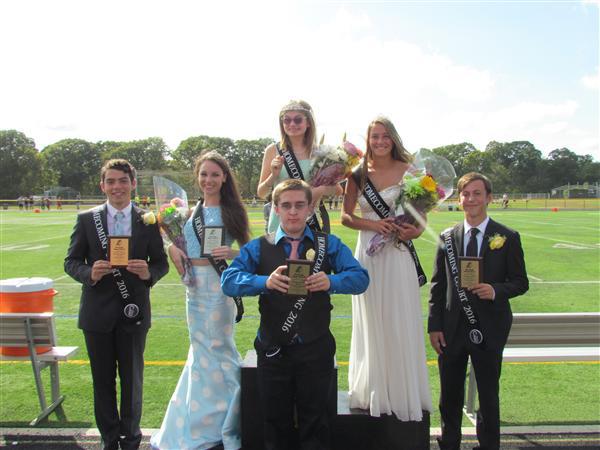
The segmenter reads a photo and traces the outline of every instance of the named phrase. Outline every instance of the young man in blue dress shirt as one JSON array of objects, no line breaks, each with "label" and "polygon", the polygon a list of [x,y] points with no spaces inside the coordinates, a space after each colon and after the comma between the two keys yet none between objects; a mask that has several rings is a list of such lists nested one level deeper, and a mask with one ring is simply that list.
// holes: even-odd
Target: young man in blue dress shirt
[{"label": "young man in blue dress shirt", "polygon": [[[312,212],[312,193],[309,185],[302,180],[288,179],[276,186],[273,193],[274,208],[281,221],[276,233],[263,236],[246,244],[222,276],[222,290],[228,296],[259,296],[260,325],[255,342],[258,360],[258,386],[264,413],[265,449],[287,450],[294,425],[294,404],[297,412],[298,433],[301,449],[331,449],[330,428],[326,405],[334,371],[335,340],[329,329],[331,305],[330,294],[358,294],[365,291],[369,282],[368,273],[353,256],[351,250],[336,236],[313,232],[305,222]],[[297,258],[314,260],[314,267],[304,282],[309,295],[287,295],[290,278],[286,274],[286,258],[290,257],[293,247],[297,247]]]}]

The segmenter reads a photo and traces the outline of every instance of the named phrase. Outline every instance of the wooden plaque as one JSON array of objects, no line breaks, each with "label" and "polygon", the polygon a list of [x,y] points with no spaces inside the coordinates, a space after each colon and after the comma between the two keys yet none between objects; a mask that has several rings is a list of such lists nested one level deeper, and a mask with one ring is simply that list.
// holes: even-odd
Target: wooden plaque
[{"label": "wooden plaque", "polygon": [[120,268],[127,267],[129,259],[130,236],[109,236],[109,249],[108,253],[110,266]]},{"label": "wooden plaque", "polygon": [[476,257],[459,257],[459,264],[460,286],[462,288],[468,288],[483,281],[483,259]]},{"label": "wooden plaque", "polygon": [[305,280],[311,273],[312,265],[313,265],[312,261],[306,260],[294,260],[288,259],[286,260],[288,267],[288,277],[290,278],[288,290],[288,295],[299,295],[301,296],[309,294],[305,284]]}]

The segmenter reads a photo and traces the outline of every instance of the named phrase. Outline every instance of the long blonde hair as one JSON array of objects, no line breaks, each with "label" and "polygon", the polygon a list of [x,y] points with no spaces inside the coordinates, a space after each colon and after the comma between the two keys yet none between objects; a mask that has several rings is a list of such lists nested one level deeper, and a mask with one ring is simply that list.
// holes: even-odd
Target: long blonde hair
[{"label": "long blonde hair", "polygon": [[303,100],[291,100],[280,110],[279,117],[279,125],[281,137],[280,146],[283,149],[292,150],[292,147],[290,139],[285,132],[283,122],[283,118],[286,112],[292,112],[290,111],[298,112],[304,115],[307,121],[308,126],[305,132],[303,142],[311,155],[313,147],[316,145],[316,127],[312,109],[309,103]]}]

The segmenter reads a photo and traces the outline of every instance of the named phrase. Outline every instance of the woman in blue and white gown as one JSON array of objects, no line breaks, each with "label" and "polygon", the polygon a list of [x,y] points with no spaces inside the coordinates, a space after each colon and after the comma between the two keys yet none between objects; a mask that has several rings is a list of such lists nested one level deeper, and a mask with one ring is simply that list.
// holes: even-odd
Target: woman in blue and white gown
[{"label": "woman in blue and white gown", "polygon": [[[236,308],[233,300],[222,293],[220,285],[220,276],[205,258],[200,258],[200,245],[192,226],[192,215],[184,227],[188,255],[193,265],[195,285],[186,289],[186,302],[190,344],[187,360],[177,385],[169,403],[160,429],[151,439],[152,448],[163,450],[209,449],[222,444],[225,450],[236,450],[241,448],[240,409],[240,368],[241,358],[236,348],[234,338],[234,323]],[[196,161],[194,172],[203,195],[202,209],[205,226],[225,226],[225,246],[215,248],[211,254],[217,259],[231,259],[239,253],[230,247],[235,239],[240,246],[249,241],[249,225],[248,218],[233,176],[226,160],[215,151],[203,153]],[[183,273],[181,261],[183,253],[172,244],[169,248],[169,254],[179,273]]]},{"label": "woman in blue and white gown", "polygon": [[[424,411],[432,411],[432,406],[426,362],[423,318],[417,274],[411,254],[405,246],[395,247],[393,238],[376,255],[368,256],[366,252],[371,237],[377,233],[394,234],[403,240],[416,239],[423,231],[411,225],[395,225],[392,218],[381,219],[371,207],[361,192],[365,177],[359,183],[352,177],[348,181],[341,223],[359,231],[355,256],[369,273],[370,283],[366,293],[352,297],[352,331],[348,377],[350,401],[350,407],[369,410],[372,416],[389,415],[394,414],[400,421],[422,421]],[[400,193],[400,184],[411,160],[410,154],[406,151],[391,121],[384,117],[377,117],[369,126],[367,134],[367,152],[361,173],[365,172],[385,202],[393,211],[395,202]],[[357,203],[361,209],[360,217],[354,213]]]}]

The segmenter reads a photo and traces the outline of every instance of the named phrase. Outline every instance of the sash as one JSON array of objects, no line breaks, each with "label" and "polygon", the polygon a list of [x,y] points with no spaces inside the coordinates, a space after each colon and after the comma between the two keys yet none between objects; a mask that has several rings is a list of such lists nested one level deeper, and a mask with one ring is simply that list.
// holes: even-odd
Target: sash
[{"label": "sash", "polygon": [[[130,293],[123,276],[121,272],[118,268],[112,268],[112,274],[118,291],[124,305],[123,312],[126,322],[131,323],[140,324],[143,318],[139,305],[135,302],[134,297]],[[108,259],[108,239],[102,221],[100,211],[96,209],[93,212],[93,220],[99,241],[107,259]],[[132,209],[132,214],[136,213]]]},{"label": "sash", "polygon": [[485,347],[483,334],[479,327],[479,323],[476,312],[471,303],[464,289],[460,287],[459,280],[459,272],[456,260],[458,255],[452,236],[452,229],[443,233],[444,243],[446,252],[446,260],[449,267],[454,289],[458,296],[462,310],[467,320],[469,328],[468,338],[474,344],[483,348]]},{"label": "sash", "polygon": [[[199,242],[201,244],[204,232],[204,221],[202,204],[198,203],[193,215],[192,222],[192,227]],[[212,266],[219,276],[229,267],[225,259],[221,259],[217,260],[211,256],[207,257]],[[241,297],[233,297],[233,300],[236,306],[237,311],[235,321],[236,323],[241,321],[244,313],[243,301]]]},{"label": "sash", "polygon": [[[391,217],[392,213],[391,209],[373,185],[370,179],[366,176],[366,182],[363,190],[363,194],[365,198],[374,211],[383,219],[384,218]],[[417,273],[419,286],[422,287],[427,283],[427,278],[421,265],[415,247],[411,240],[403,241],[398,238],[397,240],[397,244],[402,243],[407,247],[412,257]],[[359,187],[360,185],[359,177],[360,173],[360,170],[353,172],[353,176]]]},{"label": "sash", "polygon": [[[284,165],[288,174],[291,179],[296,179],[305,180],[302,170],[293,151],[287,151],[283,152],[279,146],[279,144],[276,144],[277,153],[284,158]],[[319,223],[316,213],[314,213],[308,218],[307,223],[312,230],[318,232],[322,231],[326,233],[330,233],[330,222],[328,213],[322,200],[321,200],[318,206],[323,224],[322,229]]]},{"label": "sash", "polygon": [[[301,312],[307,300],[308,296],[302,296],[297,299],[280,327],[281,331],[281,341],[285,342],[289,345],[297,343],[299,337],[297,332],[302,315]],[[328,239],[327,233],[313,231],[316,243],[316,253],[312,273],[315,274],[319,272],[327,255]],[[281,346],[276,346],[266,349],[265,356],[269,358],[278,354],[281,350]]]}]

